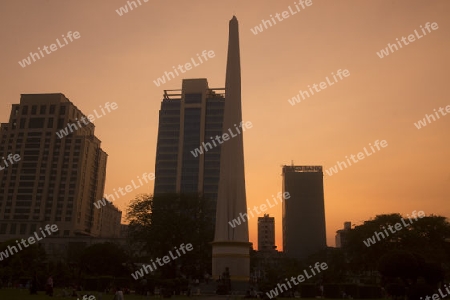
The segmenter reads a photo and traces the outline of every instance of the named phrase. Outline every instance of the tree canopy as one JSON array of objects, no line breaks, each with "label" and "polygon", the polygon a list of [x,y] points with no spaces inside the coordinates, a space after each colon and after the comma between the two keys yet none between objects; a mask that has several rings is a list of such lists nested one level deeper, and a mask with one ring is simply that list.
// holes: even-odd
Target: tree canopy
[{"label": "tree canopy", "polygon": [[[350,261],[351,269],[361,271],[370,270],[377,270],[380,258],[385,254],[394,250],[403,250],[418,254],[427,258],[428,262],[442,263],[446,269],[450,269],[450,244],[446,240],[450,235],[450,224],[445,217],[432,215],[416,219],[412,219],[412,223],[405,217],[403,217],[405,223],[409,224],[409,226],[405,226],[393,233],[387,230],[388,226],[395,227],[396,223],[403,224],[401,214],[386,214],[384,215],[377,215],[374,219],[366,221],[362,224],[355,227],[347,233],[346,237],[347,241],[344,248]],[[375,243],[368,246],[364,243],[368,239],[374,237],[375,232],[384,233],[384,238],[377,239]],[[385,229],[389,233],[385,235]]]},{"label": "tree canopy", "polygon": [[156,197],[144,194],[137,197],[131,202],[127,210],[127,218],[129,222],[129,236],[131,245],[137,245],[139,250],[148,254],[146,258],[149,262],[151,258],[162,257],[166,255],[172,250],[184,243],[185,245],[189,243],[193,245],[193,250],[160,269],[164,278],[174,278],[182,274],[198,277],[203,276],[204,272],[211,272],[211,243],[213,239],[214,227],[213,205],[211,201],[195,194],[167,194]]},{"label": "tree canopy", "polygon": [[[20,251],[15,240],[8,240],[0,244],[0,252],[8,252],[8,256],[3,255],[0,261],[0,279],[3,278],[4,283],[9,280],[18,279],[22,277],[26,277],[31,278],[34,272],[41,269],[46,259],[46,253],[41,244],[28,245],[28,247],[22,247]],[[8,250],[8,246],[15,247],[19,250],[16,254],[13,250],[13,256]]]},{"label": "tree canopy", "polygon": [[90,275],[101,275],[122,276],[127,270],[124,266],[127,260],[127,258],[122,248],[114,243],[106,242],[108,243],[103,243],[95,244],[91,246],[84,249],[81,255],[81,265],[86,273]]}]

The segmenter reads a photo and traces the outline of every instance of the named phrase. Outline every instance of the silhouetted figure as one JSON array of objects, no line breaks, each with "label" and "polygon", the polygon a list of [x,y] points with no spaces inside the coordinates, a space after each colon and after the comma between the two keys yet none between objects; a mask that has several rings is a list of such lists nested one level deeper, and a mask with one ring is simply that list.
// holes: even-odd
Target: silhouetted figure
[{"label": "silhouetted figure", "polygon": [[47,280],[46,287],[46,294],[50,296],[53,296],[53,279],[51,274]]},{"label": "silhouetted figure", "polygon": [[114,300],[124,300],[124,295],[120,287],[117,287],[116,292],[114,298]]},{"label": "silhouetted figure", "polygon": [[33,275],[31,283],[30,292],[31,295],[36,294],[37,294],[37,283],[38,285],[37,279],[37,275],[36,270]]},{"label": "silhouetted figure", "polygon": [[72,297],[78,297],[77,289],[75,285],[73,287],[72,293]]},{"label": "silhouetted figure", "polygon": [[188,286],[186,295],[189,297],[191,296],[191,288],[190,283]]},{"label": "silhouetted figure", "polygon": [[230,293],[231,289],[231,283],[229,269],[230,268],[226,267],[225,272],[223,272],[221,276],[219,276],[218,284],[217,288],[216,293],[220,295],[227,295]]}]

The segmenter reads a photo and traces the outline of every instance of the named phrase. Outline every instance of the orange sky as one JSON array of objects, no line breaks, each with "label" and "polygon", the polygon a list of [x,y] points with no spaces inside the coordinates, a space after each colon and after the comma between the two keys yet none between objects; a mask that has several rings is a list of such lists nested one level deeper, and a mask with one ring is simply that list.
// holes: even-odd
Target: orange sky
[{"label": "orange sky", "polygon": [[[352,166],[324,179],[327,234],[328,246],[334,246],[334,234],[347,221],[357,223],[383,213],[399,212],[405,215],[415,210],[422,210],[427,214],[450,216],[448,197],[450,189],[450,116],[444,116],[419,131],[413,124],[436,109],[450,105],[448,85],[450,62],[450,1],[392,0],[313,1],[312,5],[256,35],[249,30],[260,24],[261,20],[294,7],[294,1],[282,0],[213,1],[209,0],[151,0],[120,17],[115,10],[126,4],[125,0],[92,1],[66,0],[0,1],[0,36],[2,43],[0,62],[0,120],[7,123],[12,103],[19,103],[21,93],[63,93],[87,115],[108,101],[117,103],[119,108],[108,115],[95,121],[96,133],[108,155],[106,193],[124,186],[145,172],[154,172],[158,117],[163,90],[181,88],[181,78],[207,78],[211,88],[224,87],[228,28],[228,22],[235,13],[240,26],[243,119],[252,122],[253,127],[244,133],[247,198],[249,208],[264,203],[266,198],[281,191],[281,165],[292,163],[299,165],[322,165],[327,169],[378,140],[387,140],[388,146]],[[204,50],[214,50],[215,57],[159,87],[152,82],[176,65],[184,64]],[[49,45],[68,31],[79,31],[80,38],[24,68],[17,63],[44,45]],[[350,76],[293,106],[287,100],[314,83],[318,84],[339,69],[349,69]],[[412,34],[427,22],[436,22],[440,28],[381,59],[375,54],[397,39]],[[135,195],[154,191],[153,182],[114,202],[122,211]],[[276,237],[278,248],[282,249],[281,226],[281,204],[266,212],[276,217]],[[250,240],[256,244],[256,218],[250,221]]]}]

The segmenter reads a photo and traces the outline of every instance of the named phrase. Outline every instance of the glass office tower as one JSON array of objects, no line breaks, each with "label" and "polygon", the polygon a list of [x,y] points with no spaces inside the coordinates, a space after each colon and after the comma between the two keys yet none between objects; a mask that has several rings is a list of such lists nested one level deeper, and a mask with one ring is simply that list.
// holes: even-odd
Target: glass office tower
[{"label": "glass office tower", "polygon": [[160,195],[166,193],[199,193],[211,200],[214,205],[217,197],[220,167],[220,153],[221,147],[219,143],[210,139],[222,134],[222,128],[225,98],[224,89],[209,89],[207,79],[183,79],[181,90],[165,90],[159,114],[159,124],[156,157],[154,195]]}]

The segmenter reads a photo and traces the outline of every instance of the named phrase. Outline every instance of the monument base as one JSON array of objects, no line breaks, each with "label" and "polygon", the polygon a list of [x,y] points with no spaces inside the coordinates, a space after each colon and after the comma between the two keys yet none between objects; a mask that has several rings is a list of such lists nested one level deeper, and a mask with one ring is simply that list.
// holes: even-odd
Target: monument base
[{"label": "monument base", "polygon": [[248,242],[228,241],[215,241],[211,243],[212,245],[212,276],[214,280],[221,278],[228,267],[230,279],[233,282],[249,282],[250,274],[250,251],[252,243]]}]

